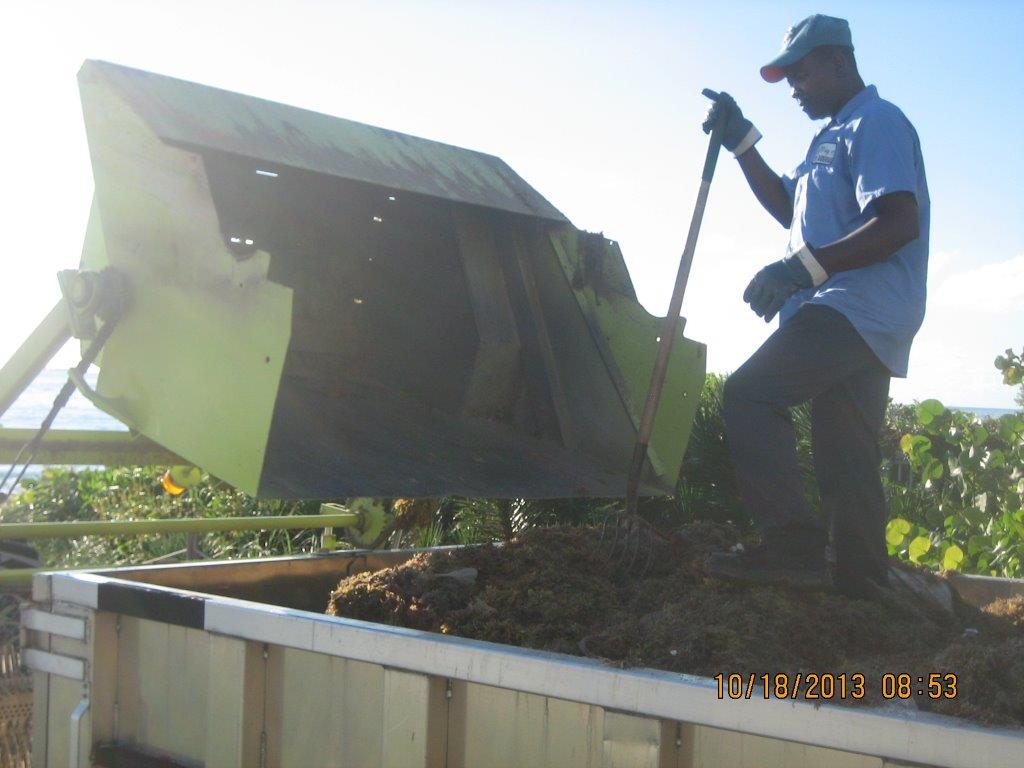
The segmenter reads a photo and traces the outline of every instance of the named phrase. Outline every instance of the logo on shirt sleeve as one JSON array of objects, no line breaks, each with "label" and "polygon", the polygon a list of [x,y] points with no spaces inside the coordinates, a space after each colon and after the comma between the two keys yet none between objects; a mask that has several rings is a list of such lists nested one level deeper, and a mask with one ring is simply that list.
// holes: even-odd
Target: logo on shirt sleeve
[{"label": "logo on shirt sleeve", "polygon": [[816,164],[831,164],[836,154],[837,145],[834,143],[823,143],[817,147],[812,162]]}]

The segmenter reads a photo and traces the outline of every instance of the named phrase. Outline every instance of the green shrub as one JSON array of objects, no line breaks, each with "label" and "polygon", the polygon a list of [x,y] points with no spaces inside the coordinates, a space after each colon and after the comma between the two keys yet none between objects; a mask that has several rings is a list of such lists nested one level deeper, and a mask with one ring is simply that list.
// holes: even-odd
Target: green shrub
[{"label": "green shrub", "polygon": [[727,443],[723,410],[724,384],[728,376],[713,373],[707,375],[702,389],[682,467],[677,494],[680,511],[684,517],[694,516],[717,521],[733,520],[746,524],[752,522],[740,498],[733,460]]},{"label": "green shrub", "polygon": [[917,405],[917,426],[901,438],[901,448],[907,456],[914,475],[906,484],[890,486],[891,519],[886,533],[890,552],[923,564],[978,573],[1014,577],[1024,576],[1024,414],[1015,413],[984,421],[966,413],[946,409],[938,400],[927,400]]}]

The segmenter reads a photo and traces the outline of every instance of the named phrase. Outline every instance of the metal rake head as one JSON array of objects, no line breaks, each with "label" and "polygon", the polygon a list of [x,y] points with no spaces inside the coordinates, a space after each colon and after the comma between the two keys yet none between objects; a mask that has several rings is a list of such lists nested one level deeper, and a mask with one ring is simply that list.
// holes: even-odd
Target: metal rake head
[{"label": "metal rake head", "polygon": [[620,573],[642,577],[647,573],[654,562],[656,545],[664,541],[652,525],[640,516],[628,514],[621,511],[613,511],[606,514],[599,525],[600,532],[598,542],[613,568]]}]

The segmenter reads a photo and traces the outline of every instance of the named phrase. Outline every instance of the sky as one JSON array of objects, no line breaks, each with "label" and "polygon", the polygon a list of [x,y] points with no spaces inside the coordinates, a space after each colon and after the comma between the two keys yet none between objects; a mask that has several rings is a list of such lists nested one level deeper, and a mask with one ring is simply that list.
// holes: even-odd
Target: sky
[{"label": "sky", "polygon": [[[58,299],[56,271],[77,266],[92,193],[91,170],[75,76],[84,59],[100,59],[257,96],[498,155],[580,227],[619,241],[641,302],[652,313],[665,314],[693,207],[707,140],[699,128],[708,102],[700,94],[702,87],[729,91],[765,136],[758,148],[777,173],[795,167],[818,127],[801,112],[784,84],[768,85],[757,69],[776,54],[787,26],[816,11],[849,19],[861,74],[907,114],[920,134],[932,204],[928,311],[912,350],[909,377],[893,380],[891,395],[900,403],[935,397],[949,405],[1013,408],[1013,394],[991,364],[1004,349],[1024,345],[1024,144],[1018,136],[1023,119],[1024,59],[1018,36],[1024,25],[1024,2],[860,2],[856,3],[746,2],[362,2],[157,2],[7,2],[0,13],[5,34],[0,54],[3,242],[0,301],[0,362],[5,361]],[[707,344],[709,371],[735,370],[772,332],[741,300],[743,288],[758,268],[785,255],[787,234],[756,204],[731,156],[723,153],[713,182],[683,306],[687,336]],[[69,345],[54,364],[73,366],[77,353]]]}]

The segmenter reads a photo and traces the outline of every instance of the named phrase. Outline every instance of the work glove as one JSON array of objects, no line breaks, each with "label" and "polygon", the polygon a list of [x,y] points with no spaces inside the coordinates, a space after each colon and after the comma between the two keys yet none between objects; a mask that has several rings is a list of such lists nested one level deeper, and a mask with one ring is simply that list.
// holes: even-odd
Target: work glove
[{"label": "work glove", "polygon": [[706,88],[703,94],[713,99],[703,123],[702,128],[705,133],[710,133],[721,114],[723,117],[722,144],[737,157],[755,145],[762,135],[753,125],[751,121],[745,118],[735,101],[730,95],[724,92],[716,93]]},{"label": "work glove", "polygon": [[797,290],[820,286],[829,276],[817,260],[809,246],[804,245],[800,250],[761,269],[749,283],[743,295],[743,300],[751,305],[752,310],[767,322],[771,321],[785,303]]}]

